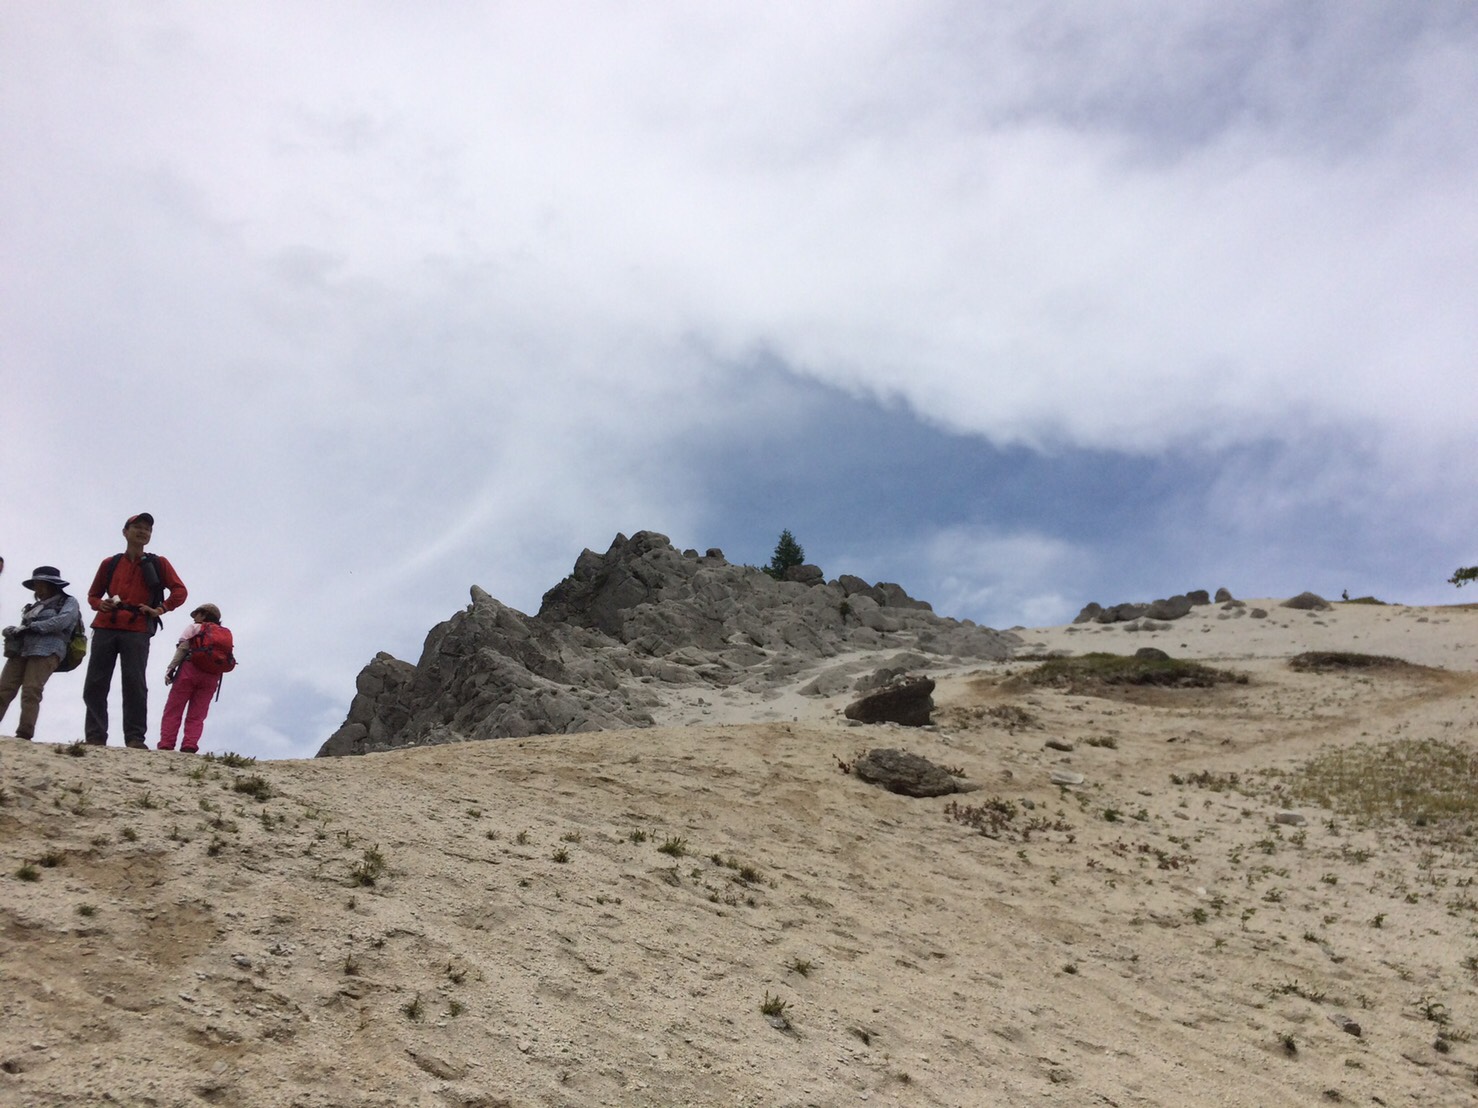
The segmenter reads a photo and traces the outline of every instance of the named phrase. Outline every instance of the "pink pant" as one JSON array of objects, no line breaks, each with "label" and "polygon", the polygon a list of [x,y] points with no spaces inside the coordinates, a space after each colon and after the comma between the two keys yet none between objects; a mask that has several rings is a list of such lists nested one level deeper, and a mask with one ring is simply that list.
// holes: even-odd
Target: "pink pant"
[{"label": "pink pant", "polygon": [[207,674],[198,669],[187,659],[180,667],[169,693],[162,715],[158,750],[173,750],[183,716],[184,720],[184,734],[181,749],[186,752],[196,752],[212,698],[219,682],[219,675]]}]

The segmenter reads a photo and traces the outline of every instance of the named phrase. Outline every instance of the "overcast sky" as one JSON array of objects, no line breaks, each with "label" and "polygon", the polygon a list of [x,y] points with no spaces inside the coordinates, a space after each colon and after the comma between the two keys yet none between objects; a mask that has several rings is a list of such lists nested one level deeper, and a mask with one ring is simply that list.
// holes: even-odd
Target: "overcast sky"
[{"label": "overcast sky", "polygon": [[[1478,6],[1465,2],[801,3],[8,2],[0,6],[0,556],[0,618],[16,620],[31,567],[56,563],[82,592],[132,512],[155,514],[154,545],[236,633],[240,661],[206,727],[205,748],[274,757],[310,755],[344,718],[358,672],[379,649],[415,661],[427,631],[466,604],[472,583],[530,615],[585,548],[643,529],[759,564],[788,527],[823,571],[898,582],[942,613],[1003,627],[1068,622],[1080,607],[1225,586],[1242,596],[1370,594],[1407,603],[1463,601],[1445,578],[1478,559],[1478,388]],[[79,736],[81,674],[49,684],[37,738]],[[185,617],[176,613],[152,652],[151,742],[163,703],[162,670]]]}]

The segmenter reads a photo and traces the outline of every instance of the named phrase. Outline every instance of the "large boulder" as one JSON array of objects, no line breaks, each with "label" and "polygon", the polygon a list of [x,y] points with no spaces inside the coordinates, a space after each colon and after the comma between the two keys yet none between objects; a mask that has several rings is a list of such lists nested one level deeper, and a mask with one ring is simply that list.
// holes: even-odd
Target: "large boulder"
[{"label": "large boulder", "polygon": [[936,682],[927,676],[905,676],[848,704],[844,711],[846,718],[866,724],[894,723],[906,726],[926,726],[931,723],[933,707],[932,693]]},{"label": "large boulder", "polygon": [[1148,605],[1144,614],[1145,618],[1163,621],[1179,619],[1190,613],[1194,603],[1188,595],[1177,595],[1166,599],[1159,599]]},{"label": "large boulder", "polygon": [[1283,602],[1280,606],[1297,610],[1316,611],[1324,611],[1331,610],[1332,605],[1318,594],[1306,591]]},{"label": "large boulder", "polygon": [[914,797],[930,797],[950,794],[960,790],[957,781],[946,769],[920,756],[892,748],[876,748],[858,757],[852,764],[852,772],[862,780],[882,787],[899,794]]}]

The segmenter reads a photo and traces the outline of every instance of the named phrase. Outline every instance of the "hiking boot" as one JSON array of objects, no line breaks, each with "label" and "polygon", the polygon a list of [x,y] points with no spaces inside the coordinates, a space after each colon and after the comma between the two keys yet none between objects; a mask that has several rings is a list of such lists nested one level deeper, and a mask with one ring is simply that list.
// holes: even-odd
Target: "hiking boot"
[{"label": "hiking boot", "polygon": [[186,746],[181,748],[181,752],[190,754],[194,754],[198,752],[198,747],[192,747]]},{"label": "hiking boot", "polygon": [[106,738],[98,739],[87,738],[84,742],[88,745],[101,746],[106,746],[107,742]]},{"label": "hiking boot", "polygon": [[134,749],[148,749],[146,741],[140,740],[133,740],[131,741],[125,741],[125,746]]}]

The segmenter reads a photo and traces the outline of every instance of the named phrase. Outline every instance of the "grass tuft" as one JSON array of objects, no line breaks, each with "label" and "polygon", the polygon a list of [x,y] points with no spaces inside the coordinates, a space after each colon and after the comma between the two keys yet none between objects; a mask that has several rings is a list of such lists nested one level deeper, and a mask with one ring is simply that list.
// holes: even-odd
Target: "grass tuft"
[{"label": "grass tuft", "polygon": [[386,860],[375,845],[365,849],[361,859],[352,869],[350,875],[352,884],[359,886],[374,886],[380,877],[384,875],[386,868]]},{"label": "grass tuft", "polygon": [[233,791],[249,796],[259,801],[265,802],[274,795],[270,783],[259,774],[238,779],[232,784]]}]

